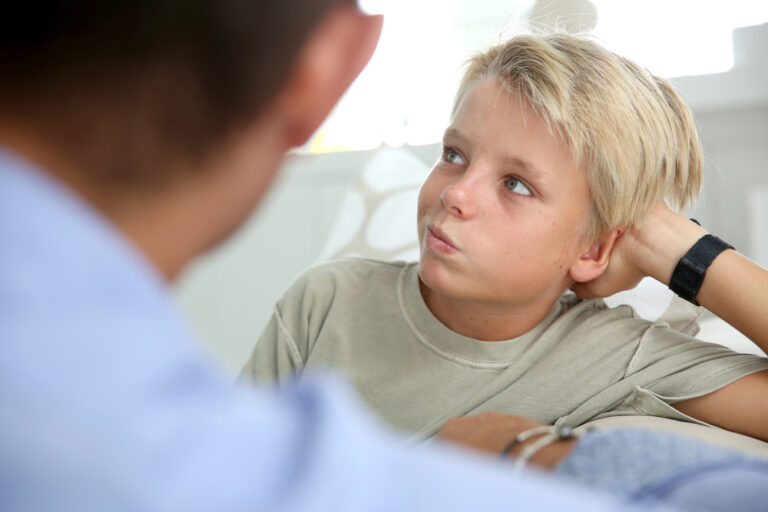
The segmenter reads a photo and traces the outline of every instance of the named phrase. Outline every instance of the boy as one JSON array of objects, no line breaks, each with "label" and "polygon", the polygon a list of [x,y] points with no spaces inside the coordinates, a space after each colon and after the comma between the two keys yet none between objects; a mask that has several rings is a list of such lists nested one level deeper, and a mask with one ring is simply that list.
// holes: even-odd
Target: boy
[{"label": "boy", "polygon": [[594,43],[567,35],[517,37],[472,58],[459,89],[442,154],[420,191],[418,213],[421,256],[418,264],[347,260],[317,266],[298,279],[280,301],[243,374],[274,381],[321,366],[337,366],[388,423],[419,438],[435,435],[453,418],[492,411],[526,417],[543,424],[576,425],[602,416],[642,414],[709,423],[768,441],[768,359],[735,353],[637,318],[628,306],[608,310],[602,300],[585,300],[565,292],[570,288],[583,297],[601,297],[633,286],[647,274],[707,307],[768,350],[768,320],[761,313],[768,304],[768,273],[665,206],[665,200],[682,209],[700,189],[702,156],[692,115],[668,83]]}]

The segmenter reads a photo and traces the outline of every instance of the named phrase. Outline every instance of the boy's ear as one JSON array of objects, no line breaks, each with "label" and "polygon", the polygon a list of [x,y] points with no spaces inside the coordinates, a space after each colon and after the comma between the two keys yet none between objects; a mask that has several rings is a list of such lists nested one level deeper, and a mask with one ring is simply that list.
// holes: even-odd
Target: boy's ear
[{"label": "boy's ear", "polygon": [[307,40],[282,91],[278,96],[276,107],[287,148],[302,145],[321,124],[341,96],[368,63],[375,49],[382,29],[383,17],[379,15],[366,15],[355,6],[337,6],[328,12]]},{"label": "boy's ear", "polygon": [[608,266],[613,249],[617,240],[624,233],[624,228],[618,228],[611,231],[592,244],[582,256],[574,263],[569,270],[569,274],[572,280],[578,282],[588,282],[602,275]]}]

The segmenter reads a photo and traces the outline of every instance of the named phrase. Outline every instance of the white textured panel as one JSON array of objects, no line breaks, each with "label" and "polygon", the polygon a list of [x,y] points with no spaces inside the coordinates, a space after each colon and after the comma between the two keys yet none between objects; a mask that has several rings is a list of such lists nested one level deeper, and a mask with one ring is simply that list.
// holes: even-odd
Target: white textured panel
[{"label": "white textured panel", "polygon": [[420,257],[420,250],[418,246],[415,247],[398,254],[391,259],[394,261],[408,261],[406,262],[418,261]]},{"label": "white textured panel", "polygon": [[423,162],[409,152],[403,150],[387,148],[382,148],[373,156],[364,169],[362,176],[363,183],[374,192],[379,192],[410,185],[420,185],[425,179],[429,169]]},{"label": "white textured panel", "polygon": [[365,238],[368,245],[376,249],[393,249],[409,243],[417,244],[416,219],[418,189],[414,188],[405,190],[385,199],[373,213],[365,234]]},{"label": "white textured panel", "polygon": [[320,257],[322,259],[326,258],[335,253],[351,241],[360,229],[366,214],[366,209],[365,200],[357,191],[351,190],[346,195],[343,200],[341,208]]}]

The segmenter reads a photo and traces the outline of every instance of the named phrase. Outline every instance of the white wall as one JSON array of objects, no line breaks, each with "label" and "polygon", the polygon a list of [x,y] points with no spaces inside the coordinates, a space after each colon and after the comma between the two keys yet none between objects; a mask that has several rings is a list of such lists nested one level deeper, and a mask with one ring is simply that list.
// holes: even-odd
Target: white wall
[{"label": "white wall", "polygon": [[765,207],[758,203],[768,189],[768,24],[734,30],[734,68],[727,73],[672,79],[693,110],[699,127],[706,160],[704,185],[698,207],[693,213],[712,232],[726,239],[743,253],[768,267],[765,251],[768,221],[763,215]]}]

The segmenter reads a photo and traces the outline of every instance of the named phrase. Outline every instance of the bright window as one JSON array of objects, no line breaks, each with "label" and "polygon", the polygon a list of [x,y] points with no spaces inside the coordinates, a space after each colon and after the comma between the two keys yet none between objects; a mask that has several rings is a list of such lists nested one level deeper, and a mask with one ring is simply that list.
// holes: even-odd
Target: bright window
[{"label": "bright window", "polygon": [[[529,0],[360,0],[363,10],[385,14],[383,33],[374,57],[329,118],[303,150],[318,152],[370,149],[385,144],[392,146],[428,144],[439,141],[448,120],[463,61],[477,49],[497,41],[506,34],[525,29],[536,2]],[[646,0],[642,3],[608,0],[557,1],[551,0],[543,11],[558,16],[564,8],[580,4],[597,13],[597,23],[592,33],[609,48],[636,61],[655,73],[666,76],[707,74],[727,71],[732,65],[731,31],[737,27],[768,22],[768,2],[749,0],[730,0],[726,2],[710,0]],[[574,12],[568,18],[578,18],[582,14]]]}]

